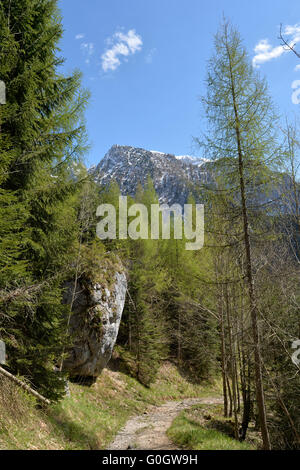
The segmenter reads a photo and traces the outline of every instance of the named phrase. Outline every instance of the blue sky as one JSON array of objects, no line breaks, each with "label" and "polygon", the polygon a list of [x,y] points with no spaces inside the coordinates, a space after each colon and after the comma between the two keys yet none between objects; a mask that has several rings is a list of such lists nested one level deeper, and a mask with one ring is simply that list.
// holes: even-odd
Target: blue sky
[{"label": "blue sky", "polygon": [[[192,137],[199,135],[204,122],[198,97],[205,93],[205,83],[206,63],[213,50],[213,39],[224,13],[239,29],[251,58],[262,74],[267,77],[271,94],[280,114],[291,116],[299,114],[297,88],[300,88],[300,60],[294,54],[282,52],[278,38],[279,24],[283,23],[288,39],[300,44],[300,15],[299,0],[196,0],[59,0],[65,33],[60,46],[66,60],[64,68],[67,73],[77,67],[83,72],[83,86],[89,88],[92,97],[86,114],[87,126],[91,149],[87,159],[88,164],[98,163],[113,144],[129,145],[181,155],[198,153],[193,147]],[[294,87],[294,98],[292,103],[292,83]]]}]

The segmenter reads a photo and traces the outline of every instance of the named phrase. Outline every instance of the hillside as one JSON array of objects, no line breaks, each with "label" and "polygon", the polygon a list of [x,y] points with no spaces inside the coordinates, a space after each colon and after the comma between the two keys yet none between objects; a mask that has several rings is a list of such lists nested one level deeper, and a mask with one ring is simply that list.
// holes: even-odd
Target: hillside
[{"label": "hillside", "polygon": [[0,378],[0,449],[39,449],[43,450],[60,449],[105,449],[130,416],[143,413],[149,406],[162,404],[167,401],[188,398],[206,397],[210,395],[219,396],[218,386],[210,384],[194,385],[181,376],[175,367],[168,362],[161,366],[156,382],[147,389],[134,379],[120,372],[114,372],[106,368],[92,387],[75,384],[70,384],[71,397],[66,397],[58,404],[52,406],[47,410],[37,409],[35,401],[10,383]]}]

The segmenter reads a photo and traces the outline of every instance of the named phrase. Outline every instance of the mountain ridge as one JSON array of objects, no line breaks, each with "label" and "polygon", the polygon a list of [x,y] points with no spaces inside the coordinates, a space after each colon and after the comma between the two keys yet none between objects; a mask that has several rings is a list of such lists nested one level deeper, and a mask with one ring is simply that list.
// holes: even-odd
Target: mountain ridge
[{"label": "mountain ridge", "polygon": [[106,186],[113,180],[117,182],[120,188],[121,194],[126,195],[134,196],[139,182],[143,187],[146,182],[148,175],[151,177],[160,203],[166,203],[170,204],[177,203],[182,204],[186,203],[194,184],[210,183],[212,180],[209,166],[213,163],[204,158],[186,155],[178,156],[153,150],[148,150],[131,146],[113,145],[105,155],[98,165],[90,168],[89,172],[96,183]]}]

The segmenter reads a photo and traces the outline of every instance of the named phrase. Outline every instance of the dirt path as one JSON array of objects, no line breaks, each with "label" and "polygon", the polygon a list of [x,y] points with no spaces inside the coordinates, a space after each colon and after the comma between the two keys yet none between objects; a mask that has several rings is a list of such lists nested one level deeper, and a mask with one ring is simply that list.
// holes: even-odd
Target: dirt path
[{"label": "dirt path", "polygon": [[131,418],[126,424],[124,428],[119,432],[115,439],[108,448],[110,450],[122,450],[130,448],[134,449],[163,450],[176,450],[177,448],[169,439],[166,434],[167,429],[170,427],[172,422],[179,412],[196,404],[215,404],[222,403],[222,398],[210,397],[209,398],[197,399],[193,398],[189,399],[185,399],[179,402],[171,401],[159,406],[152,406],[142,415]]}]

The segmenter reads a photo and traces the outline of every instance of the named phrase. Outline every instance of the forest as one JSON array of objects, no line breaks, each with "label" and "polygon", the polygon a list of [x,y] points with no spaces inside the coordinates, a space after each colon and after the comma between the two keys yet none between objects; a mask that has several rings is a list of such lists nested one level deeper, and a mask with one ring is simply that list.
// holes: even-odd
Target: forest
[{"label": "forest", "polygon": [[[66,283],[72,280],[76,284],[97,275],[97,269],[106,260],[121,263],[126,271],[128,283],[125,305],[114,353],[122,370],[148,388],[156,379],[160,366],[169,360],[192,381],[198,383],[220,380],[223,399],[223,414],[232,420],[235,440],[246,441],[249,424],[253,422],[261,437],[261,449],[300,450],[300,365],[295,354],[300,331],[299,305],[300,239],[299,181],[297,173],[299,162],[299,127],[296,121],[285,120],[285,126],[269,92],[267,82],[252,65],[239,31],[225,18],[214,38],[213,53],[206,67],[206,92],[199,104],[205,117],[205,134],[194,139],[200,153],[212,161],[214,180],[212,184],[189,184],[189,204],[203,203],[205,208],[205,243],[201,250],[189,251],[185,249],[186,239],[130,239],[100,240],[96,233],[98,205],[107,203],[118,207],[120,190],[115,180],[108,186],[97,185],[84,164],[89,142],[84,118],[90,93],[81,86],[81,73],[61,74],[63,59],[58,48],[63,28],[56,0],[23,0],[11,2],[0,1],[0,78],[6,85],[6,104],[0,105],[0,337],[6,344],[7,364],[1,366],[55,404],[63,398],[68,372],[63,367],[73,340],[69,327],[73,306],[62,302]],[[128,197],[128,204],[142,203],[151,211],[151,204],[158,204],[158,197],[149,174],[146,186],[138,185],[135,197]],[[295,53],[295,66],[300,61]]]}]

